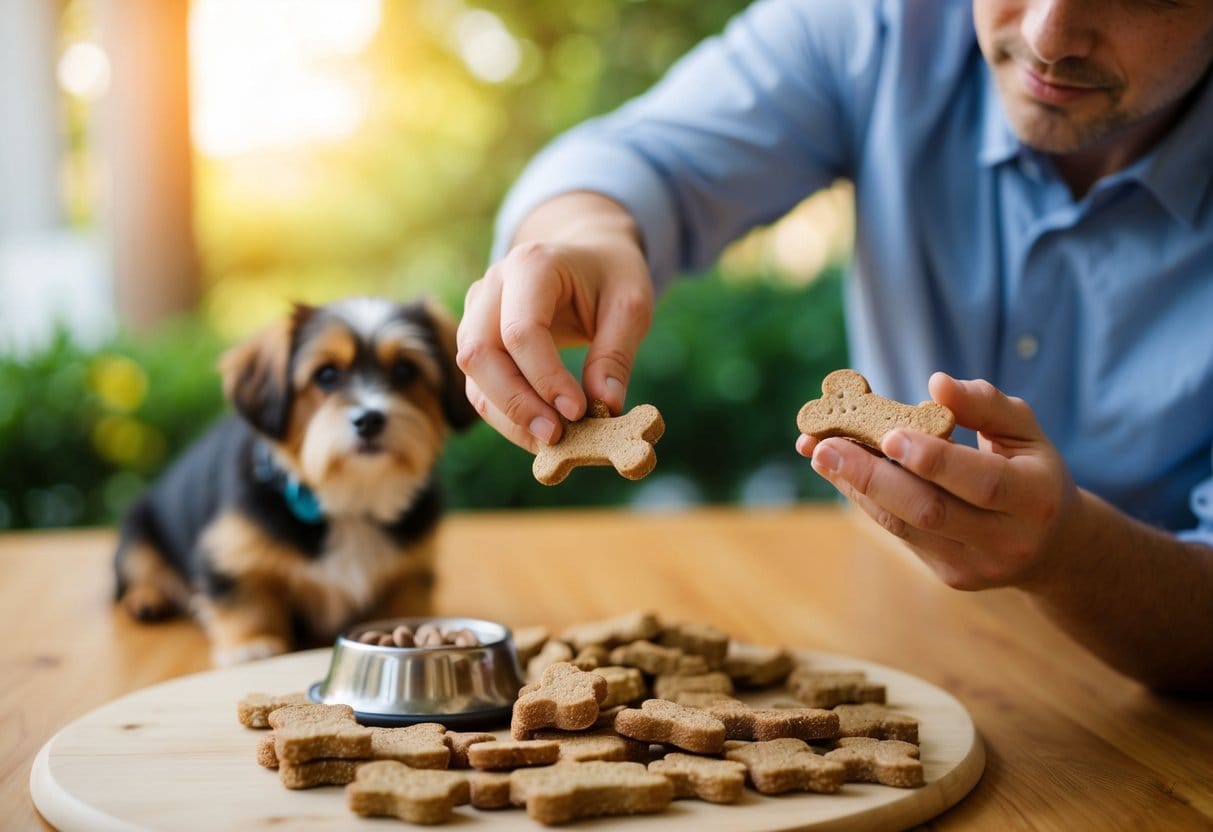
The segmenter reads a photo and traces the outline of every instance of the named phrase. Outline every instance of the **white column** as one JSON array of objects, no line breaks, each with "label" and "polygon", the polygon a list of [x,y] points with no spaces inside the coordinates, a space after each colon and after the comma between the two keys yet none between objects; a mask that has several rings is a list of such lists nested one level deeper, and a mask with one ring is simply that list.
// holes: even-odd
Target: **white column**
[{"label": "white column", "polygon": [[56,27],[60,4],[47,0],[0,0],[0,241],[24,234],[52,229],[60,224],[63,215],[58,177],[62,148],[55,69],[57,58]]}]

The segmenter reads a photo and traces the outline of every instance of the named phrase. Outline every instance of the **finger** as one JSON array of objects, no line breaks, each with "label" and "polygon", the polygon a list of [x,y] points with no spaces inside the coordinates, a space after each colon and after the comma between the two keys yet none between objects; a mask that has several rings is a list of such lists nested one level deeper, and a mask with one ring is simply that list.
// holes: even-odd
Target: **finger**
[{"label": "finger", "polygon": [[974,577],[970,564],[972,559],[970,550],[966,545],[916,528],[856,489],[851,483],[844,479],[836,481],[826,474],[822,474],[838,489],[841,494],[858,507],[884,530],[903,541],[924,564],[949,586],[958,589],[978,589],[986,585],[983,581]]},{"label": "finger", "polygon": [[511,421],[487,399],[474,380],[468,376],[465,387],[468,399],[481,417],[503,436],[519,447],[533,454],[538,452],[538,442],[532,433]]},{"label": "finger", "polygon": [[814,468],[833,482],[844,481],[879,507],[912,528],[946,539],[963,543],[982,538],[990,533],[991,524],[999,524],[1002,519],[1000,514],[984,511],[969,505],[901,467],[868,453],[847,440],[829,438],[820,443],[813,456]]},{"label": "finger", "polygon": [[[469,290],[468,301],[457,335],[458,351],[455,361],[485,401],[486,413],[489,405],[514,427],[529,431],[535,437],[550,444],[558,440],[561,431],[559,416],[535,391],[504,348],[499,337],[500,303],[499,281],[487,274],[485,279]],[[511,435],[514,431],[490,421],[502,434],[519,444]]]},{"label": "finger", "polygon": [[585,411],[585,396],[579,384],[562,362],[552,331],[552,325],[559,308],[573,305],[572,289],[560,263],[545,247],[527,246],[516,250],[501,263],[502,284],[500,316],[500,334],[502,343],[521,373],[542,400],[552,405],[568,420],[577,420]]},{"label": "finger", "polygon": [[976,431],[1006,448],[1012,448],[1042,439],[1042,432],[1031,408],[1021,398],[1008,396],[985,379],[959,380],[938,371],[929,379],[929,388],[932,398],[952,411],[958,424]]},{"label": "finger", "polygon": [[647,284],[643,287],[631,287],[613,290],[604,294],[599,306],[594,336],[591,342],[584,365],[583,380],[591,397],[604,401],[613,413],[620,413],[625,405],[626,391],[638,349],[651,324],[652,312],[652,296]]},{"label": "finger", "polygon": [[1009,495],[1014,472],[1006,457],[955,443],[916,431],[895,428],[884,436],[881,448],[887,456],[900,464],[904,469],[944,490],[964,502],[986,510],[1006,511],[1010,508]]},{"label": "finger", "polygon": [[804,434],[800,434],[797,439],[795,447],[797,452],[802,456],[808,458],[812,457],[814,449],[818,443],[817,438]]}]

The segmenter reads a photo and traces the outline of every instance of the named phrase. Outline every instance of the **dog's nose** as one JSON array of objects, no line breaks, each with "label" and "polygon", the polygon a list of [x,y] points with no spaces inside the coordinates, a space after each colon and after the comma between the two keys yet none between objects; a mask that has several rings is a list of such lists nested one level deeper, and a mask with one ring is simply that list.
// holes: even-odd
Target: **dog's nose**
[{"label": "dog's nose", "polygon": [[359,437],[363,439],[373,439],[383,431],[386,423],[386,419],[383,413],[377,410],[363,410],[352,419],[352,423]]}]

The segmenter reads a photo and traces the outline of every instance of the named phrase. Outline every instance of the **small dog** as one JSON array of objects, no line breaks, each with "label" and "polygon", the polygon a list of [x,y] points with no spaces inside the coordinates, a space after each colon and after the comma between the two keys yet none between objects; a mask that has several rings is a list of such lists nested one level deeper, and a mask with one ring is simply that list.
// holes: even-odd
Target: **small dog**
[{"label": "small dog", "polygon": [[237,411],[201,437],[127,513],[115,559],[118,600],[135,618],[149,621],[192,610],[207,631],[215,665],[225,665],[284,653],[305,642],[330,641],[339,631],[363,618],[430,614],[433,579],[432,539],[442,508],[433,470],[451,430],[469,427],[478,417],[464,393],[464,376],[455,363],[455,321],[439,307],[426,301],[402,305],[379,299],[355,298],[319,308],[297,305],[292,316],[229,351],[219,361],[226,395]]}]

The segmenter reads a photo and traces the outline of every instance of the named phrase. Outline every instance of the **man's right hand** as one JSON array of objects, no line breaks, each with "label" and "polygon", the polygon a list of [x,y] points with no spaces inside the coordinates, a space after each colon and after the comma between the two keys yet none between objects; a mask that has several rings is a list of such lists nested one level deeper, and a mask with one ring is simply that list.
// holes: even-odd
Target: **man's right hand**
[{"label": "man's right hand", "polygon": [[[457,363],[467,376],[467,397],[483,418],[507,439],[535,454],[539,440],[550,445],[561,437],[561,416],[573,422],[585,414],[588,397],[603,400],[616,415],[622,411],[635,355],[651,321],[654,293],[639,234],[629,213],[615,202],[598,194],[579,192],[559,196],[539,206],[520,226],[510,251],[469,288],[459,329]],[[589,349],[583,369],[584,390],[560,360],[559,347],[588,343]]]}]

